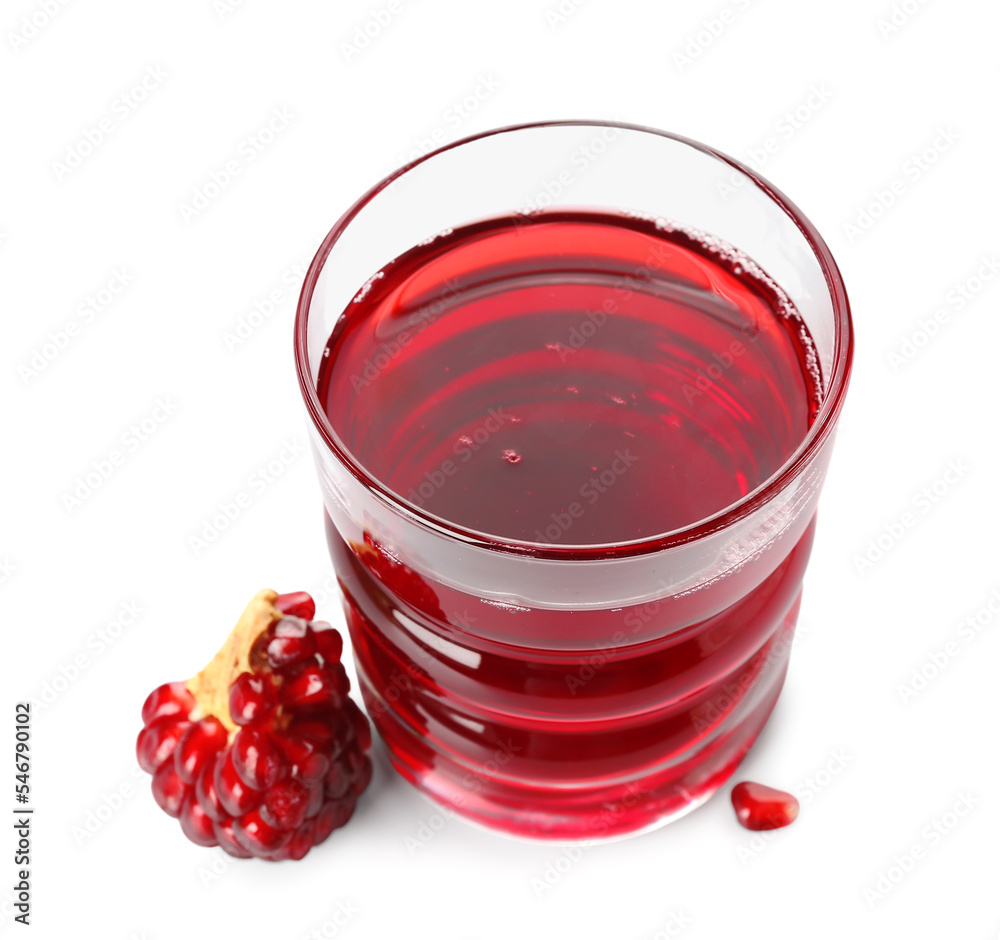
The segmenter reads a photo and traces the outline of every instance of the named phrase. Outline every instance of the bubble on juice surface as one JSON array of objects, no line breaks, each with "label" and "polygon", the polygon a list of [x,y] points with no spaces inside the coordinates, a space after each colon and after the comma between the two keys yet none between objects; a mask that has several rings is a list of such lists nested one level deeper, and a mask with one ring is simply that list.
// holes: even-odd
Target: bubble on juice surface
[{"label": "bubble on juice surface", "polygon": [[522,459],[522,455],[512,449],[506,449],[502,451],[502,458],[512,465],[518,464]]},{"label": "bubble on juice surface", "polygon": [[[725,263],[734,274],[742,278],[754,280],[765,287],[775,303],[774,313],[798,324],[800,342],[805,354],[804,366],[811,377],[814,397],[813,414],[817,412],[823,401],[824,384],[815,343],[801,315],[785,290],[748,255],[723,239],[706,233],[696,228],[659,217],[653,223],[655,230],[671,233],[680,233],[688,238],[692,244]],[[751,342],[756,339],[758,331],[755,323],[753,327],[746,330]]]},{"label": "bubble on juice surface", "polygon": [[353,303],[357,304],[362,302],[372,289],[376,281],[385,278],[384,270],[381,270],[372,275],[360,289],[353,299]]}]

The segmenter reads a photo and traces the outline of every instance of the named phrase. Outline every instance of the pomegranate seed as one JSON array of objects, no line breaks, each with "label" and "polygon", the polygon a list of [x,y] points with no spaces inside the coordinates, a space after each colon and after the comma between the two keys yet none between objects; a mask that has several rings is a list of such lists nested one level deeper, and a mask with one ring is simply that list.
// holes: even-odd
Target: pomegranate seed
[{"label": "pomegranate seed", "polygon": [[233,748],[226,748],[216,766],[213,779],[218,801],[228,815],[238,817],[256,807],[261,796],[260,792],[247,785],[238,774],[233,763]]},{"label": "pomegranate seed", "polygon": [[[334,685],[341,699],[346,701],[350,688],[350,680],[343,664],[339,662],[326,665],[326,667],[331,674]],[[337,704],[338,708],[342,706],[342,701]]]},{"label": "pomegranate seed", "polygon": [[321,781],[309,787],[308,792],[308,800],[306,814],[308,820],[318,814],[325,801],[325,788]]},{"label": "pomegranate seed", "polygon": [[322,657],[325,663],[332,664],[340,661],[343,650],[343,639],[338,630],[324,622],[312,624],[317,651]]},{"label": "pomegranate seed", "polygon": [[215,755],[206,762],[198,778],[195,789],[196,797],[200,806],[212,820],[219,821],[227,815],[219,802],[217,793],[215,789],[214,778],[216,766],[220,761],[219,755]]},{"label": "pomegranate seed", "polygon": [[334,809],[333,818],[334,828],[340,828],[346,824],[350,819],[355,809],[357,801],[356,797],[351,794],[339,800],[332,803]]},{"label": "pomegranate seed", "polygon": [[298,617],[308,621],[312,620],[315,615],[315,601],[307,592],[294,592],[280,595],[274,602],[274,606],[285,615]]},{"label": "pomegranate seed", "polygon": [[345,704],[345,710],[350,717],[355,734],[359,744],[363,751],[367,751],[371,749],[372,739],[371,728],[367,717],[357,704],[349,698]]},{"label": "pomegranate seed", "polygon": [[285,849],[286,857],[295,860],[299,860],[305,856],[314,843],[316,825],[314,819],[307,819],[295,832]]},{"label": "pomegranate seed", "polygon": [[352,781],[357,779],[363,768],[364,755],[356,744],[347,750],[343,758],[347,764],[349,776]]},{"label": "pomegranate seed", "polygon": [[337,807],[335,801],[329,801],[325,803],[320,812],[315,818],[315,823],[314,844],[318,845],[327,839],[336,827],[336,813]]},{"label": "pomegranate seed", "polygon": [[344,697],[338,692],[336,675],[332,674],[331,667],[310,664],[287,682],[283,683],[278,690],[279,699],[282,704],[294,708],[315,711],[342,707]]},{"label": "pomegranate seed", "polygon": [[273,669],[282,669],[304,660],[313,655],[316,650],[316,641],[307,621],[296,617],[286,616],[271,626],[265,635],[269,635],[264,650],[268,662]]},{"label": "pomegranate seed", "polygon": [[196,704],[194,698],[187,689],[184,682],[174,682],[161,685],[149,694],[142,708],[142,721],[145,726],[160,718],[170,716],[176,716],[186,719]]},{"label": "pomegranate seed", "polygon": [[291,840],[292,832],[275,829],[262,819],[258,810],[253,810],[238,818],[233,820],[233,833],[238,842],[253,855],[268,855],[281,849]]},{"label": "pomegranate seed", "polygon": [[252,728],[243,728],[237,734],[233,742],[231,751],[233,768],[245,784],[257,790],[265,790],[274,784],[288,769],[283,757],[265,732]]},{"label": "pomegranate seed", "polygon": [[257,676],[251,673],[241,673],[230,687],[229,706],[230,714],[234,723],[241,726],[245,726],[261,721],[277,704],[272,683],[269,676]]},{"label": "pomegranate seed", "polygon": [[799,810],[799,802],[792,794],[753,782],[743,782],[734,787],[731,794],[731,800],[738,820],[745,828],[756,831],[777,829],[789,825],[797,818]]},{"label": "pomegranate seed", "polygon": [[298,766],[297,778],[306,786],[313,786],[323,780],[330,768],[330,759],[321,753],[315,753]]},{"label": "pomegranate seed", "polygon": [[330,760],[320,749],[320,745],[306,740],[288,737],[281,741],[281,746],[291,766],[291,775],[300,781],[308,787],[324,778],[330,766]]},{"label": "pomegranate seed", "polygon": [[339,759],[332,764],[325,780],[325,792],[327,797],[335,800],[344,796],[350,788],[353,778],[347,765],[343,759]]},{"label": "pomegranate seed", "polygon": [[338,800],[328,800],[325,804],[316,818],[315,844],[319,845],[328,838],[332,831],[345,825],[353,813],[356,800],[351,796]]},{"label": "pomegranate seed", "polygon": [[213,820],[205,811],[200,804],[194,793],[189,793],[184,802],[179,817],[182,830],[189,840],[200,846],[209,847],[219,845],[214,832]]},{"label": "pomegranate seed", "polygon": [[172,716],[164,716],[145,726],[138,736],[136,744],[137,758],[140,767],[148,773],[155,774],[164,763],[171,757],[178,742],[189,726],[188,721],[178,721]]},{"label": "pomegranate seed", "polygon": [[321,719],[309,718],[296,718],[288,727],[288,738],[303,738],[322,749],[331,746],[334,734],[330,723]]},{"label": "pomegranate seed", "polygon": [[165,762],[153,776],[152,789],[154,799],[163,811],[175,818],[179,816],[183,802],[189,794],[190,789],[180,778],[173,763]]},{"label": "pomegranate seed", "polygon": [[331,746],[331,759],[337,759],[355,740],[355,734],[354,727],[351,721],[344,713],[339,713],[331,722],[332,739]]},{"label": "pomegranate seed", "polygon": [[252,858],[252,854],[237,841],[233,829],[233,820],[226,816],[224,820],[213,822],[213,831],[218,844],[227,854],[241,858]]},{"label": "pomegranate seed", "polygon": [[214,717],[208,717],[190,725],[179,740],[174,752],[174,761],[178,774],[183,782],[190,785],[196,782],[205,763],[227,744],[228,733],[220,721]]},{"label": "pomegranate seed", "polygon": [[310,792],[303,784],[295,780],[286,780],[276,784],[267,791],[259,810],[262,820],[275,829],[289,830],[298,828],[306,819]]},{"label": "pomegranate seed", "polygon": [[362,763],[351,786],[351,791],[353,795],[358,796],[365,790],[370,783],[373,773],[373,765],[370,757],[366,755],[362,755],[361,759]]}]

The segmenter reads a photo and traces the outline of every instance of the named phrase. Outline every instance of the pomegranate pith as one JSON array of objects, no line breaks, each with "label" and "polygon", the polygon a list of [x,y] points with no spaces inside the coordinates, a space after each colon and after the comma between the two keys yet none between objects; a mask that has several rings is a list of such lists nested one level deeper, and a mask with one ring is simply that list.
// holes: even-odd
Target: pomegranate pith
[{"label": "pomegranate pith", "polygon": [[315,603],[305,591],[282,595],[266,590],[255,595],[221,649],[205,669],[189,681],[166,683],[149,694],[142,709],[143,725],[135,746],[140,766],[153,776],[153,797],[163,810],[180,821],[182,832],[200,846],[219,846],[232,856],[298,860],[350,819],[358,796],[371,781],[371,731],[364,713],[348,696],[350,683],[340,660],[344,643],[338,631],[325,622],[313,622]]}]

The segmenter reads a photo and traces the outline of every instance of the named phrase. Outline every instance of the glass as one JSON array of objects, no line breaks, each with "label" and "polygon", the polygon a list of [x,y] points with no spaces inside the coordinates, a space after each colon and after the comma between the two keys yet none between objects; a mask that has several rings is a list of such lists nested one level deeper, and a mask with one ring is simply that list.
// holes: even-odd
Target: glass
[{"label": "glass", "polygon": [[[578,121],[508,127],[465,139],[408,164],[372,188],[347,211],[324,240],[306,277],[295,323],[295,354],[324,501],[328,542],[342,591],[364,701],[396,770],[420,790],[465,818],[518,836],[595,840],[638,832],[674,819],[706,801],[732,774],[766,723],[783,685],[820,494],[851,367],[852,337],[848,297],[831,253],[812,225],[786,197],[746,167],[707,146],[669,133],[632,125]],[[526,230],[554,209],[607,213],[712,236],[702,240],[738,273],[755,262],[768,282],[794,305],[812,340],[811,366],[821,377],[815,414],[780,464],[736,499],[721,496],[712,511],[655,536],[579,544],[492,534],[435,514],[413,489],[399,494],[353,450],[317,390],[331,333],[349,327],[391,260],[477,220],[505,217]],[[423,327],[458,322],[465,300],[443,298]],[[337,399],[345,414],[378,419],[362,410],[362,384]],[[386,368],[403,352],[387,340],[383,348]],[[718,357],[702,363],[709,376],[729,366]],[[746,395],[770,388],[764,376]]]}]

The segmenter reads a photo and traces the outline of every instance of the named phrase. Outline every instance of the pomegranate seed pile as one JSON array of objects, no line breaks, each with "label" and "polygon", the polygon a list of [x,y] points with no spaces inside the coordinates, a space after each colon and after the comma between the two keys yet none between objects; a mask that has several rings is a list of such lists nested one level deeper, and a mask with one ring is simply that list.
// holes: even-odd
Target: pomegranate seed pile
[{"label": "pomegranate seed pile", "polygon": [[348,696],[349,680],[340,659],[344,643],[338,631],[325,622],[314,622],[315,604],[307,593],[280,595],[265,589],[251,601],[223,648],[203,671],[189,681],[164,684],[151,692],[142,709],[143,727],[136,744],[139,765],[151,775],[154,800],[169,815],[179,819],[184,834],[199,846],[219,846],[232,856],[299,860],[350,819],[358,798],[372,778],[371,733],[367,718]]}]

